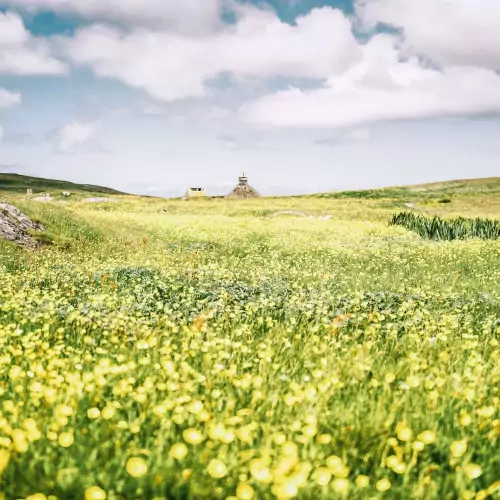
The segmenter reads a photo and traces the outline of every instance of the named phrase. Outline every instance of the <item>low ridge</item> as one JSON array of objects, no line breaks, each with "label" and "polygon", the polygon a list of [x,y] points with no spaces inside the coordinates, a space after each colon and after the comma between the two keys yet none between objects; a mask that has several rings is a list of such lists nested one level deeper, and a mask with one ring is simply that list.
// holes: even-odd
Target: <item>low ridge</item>
[{"label": "low ridge", "polygon": [[42,178],[27,176],[19,174],[4,173],[0,173],[0,192],[25,193],[27,189],[32,189],[34,194],[51,191],[62,191],[105,194],[112,195],[120,195],[127,194],[111,188],[86,184],[78,184],[73,182]]},{"label": "low ridge", "polygon": [[500,177],[491,177],[489,178],[462,179],[414,185],[400,186],[393,186],[382,188],[354,190],[346,190],[321,193],[312,196],[316,197],[341,199],[348,198],[362,198],[371,199],[392,198],[433,199],[444,198],[455,195],[471,195],[486,194],[500,192]]}]

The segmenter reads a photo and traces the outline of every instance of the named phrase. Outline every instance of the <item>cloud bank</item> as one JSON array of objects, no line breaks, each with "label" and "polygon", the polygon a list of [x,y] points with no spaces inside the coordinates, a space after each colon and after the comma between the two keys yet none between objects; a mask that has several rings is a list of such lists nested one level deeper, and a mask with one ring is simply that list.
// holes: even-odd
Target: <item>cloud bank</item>
[{"label": "cloud bank", "polygon": [[21,94],[19,93],[11,92],[7,90],[0,87],[0,109],[5,108],[9,108],[13,106],[19,105],[21,102]]},{"label": "cloud bank", "polygon": [[168,101],[208,95],[207,83],[222,74],[261,79],[276,77],[323,79],[346,70],[360,54],[360,49],[351,31],[351,24],[340,11],[327,8],[315,10],[297,20],[296,26],[292,26],[279,20],[273,12],[249,8],[236,23],[207,36],[189,37],[166,31],[150,31],[142,29],[127,31],[104,25],[96,25],[79,31],[74,38],[59,40],[67,56],[77,66],[88,66],[97,76],[115,78],[129,85],[145,89],[151,96],[159,100]]},{"label": "cloud bank", "polygon": [[0,12],[0,74],[23,75],[53,75],[66,73],[67,69],[66,65],[62,62],[52,57],[48,42],[44,39],[33,37],[25,28],[22,18],[17,14],[10,12],[4,13]]},{"label": "cloud bank", "polygon": [[101,124],[99,121],[88,122],[78,121],[72,121],[55,131],[53,135],[54,146],[59,153],[71,154],[81,152],[87,152],[95,148],[96,144],[96,136]]},{"label": "cloud bank", "polygon": [[380,22],[402,30],[406,46],[413,51],[426,56],[443,66],[468,65],[496,70],[500,70],[500,3],[496,0],[363,0],[357,2],[357,11],[360,18],[367,27],[373,27]]},{"label": "cloud bank", "polygon": [[[390,120],[403,120],[500,112],[500,29],[500,2],[494,0],[357,0],[354,19],[332,7],[317,8],[289,23],[285,22],[270,8],[257,7],[231,0],[9,0],[2,2],[23,12],[51,10],[61,15],[73,14],[91,21],[72,35],[43,39],[32,36],[26,29],[19,14],[12,12],[0,13],[0,72],[20,75],[65,73],[68,67],[89,69],[97,78],[112,79],[146,92],[153,102],[149,108],[163,114],[162,104],[189,99],[212,100],[219,79],[229,75],[232,87],[254,84],[255,94],[248,98],[242,90],[235,117],[243,126],[290,128],[336,128]],[[375,29],[382,25],[392,28],[391,34],[379,34]],[[354,37],[354,27],[366,30],[364,39]],[[0,94],[0,105],[7,106],[9,96]],[[231,12],[232,22],[224,22],[222,12]],[[289,84],[287,89],[277,88],[276,79]],[[74,135],[85,133],[74,126]]]},{"label": "cloud bank", "polygon": [[323,87],[306,91],[296,88],[265,96],[241,107],[240,116],[246,122],[262,126],[297,127],[343,127],[384,120],[397,120],[496,112],[500,112],[500,76],[493,71],[471,66],[452,66],[439,70],[425,66],[415,57],[403,60],[395,38],[388,35],[377,35],[363,49],[363,58],[343,73],[329,78]]},{"label": "cloud bank", "polygon": [[99,21],[118,22],[126,26],[146,26],[152,28],[159,28],[188,33],[197,33],[209,30],[220,24],[220,16],[222,8],[221,0],[88,0],[8,0],[0,3],[9,6],[18,8],[25,12],[52,11],[61,14],[70,14],[80,16],[88,20]]}]

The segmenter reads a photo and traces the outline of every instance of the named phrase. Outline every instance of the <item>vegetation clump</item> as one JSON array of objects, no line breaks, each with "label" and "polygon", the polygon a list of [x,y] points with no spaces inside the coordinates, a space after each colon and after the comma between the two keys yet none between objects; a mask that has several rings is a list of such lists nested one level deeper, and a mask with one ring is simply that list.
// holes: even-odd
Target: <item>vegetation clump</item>
[{"label": "vegetation clump", "polygon": [[476,238],[487,240],[495,240],[500,238],[500,221],[488,219],[478,218],[470,219],[462,217],[447,219],[442,219],[436,216],[431,217],[411,212],[402,212],[394,215],[390,221],[390,225],[404,227],[425,239],[432,240],[445,240],[449,241]]}]

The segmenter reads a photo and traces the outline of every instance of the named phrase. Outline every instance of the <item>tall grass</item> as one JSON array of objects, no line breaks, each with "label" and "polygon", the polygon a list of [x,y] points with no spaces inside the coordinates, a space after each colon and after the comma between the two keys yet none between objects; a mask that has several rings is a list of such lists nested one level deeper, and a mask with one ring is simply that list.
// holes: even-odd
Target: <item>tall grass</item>
[{"label": "tall grass", "polygon": [[480,218],[469,219],[460,217],[445,220],[436,216],[431,218],[426,216],[409,212],[402,212],[393,216],[389,224],[404,227],[425,239],[434,240],[462,240],[472,238],[477,238],[487,240],[494,240],[500,238],[500,221]]}]

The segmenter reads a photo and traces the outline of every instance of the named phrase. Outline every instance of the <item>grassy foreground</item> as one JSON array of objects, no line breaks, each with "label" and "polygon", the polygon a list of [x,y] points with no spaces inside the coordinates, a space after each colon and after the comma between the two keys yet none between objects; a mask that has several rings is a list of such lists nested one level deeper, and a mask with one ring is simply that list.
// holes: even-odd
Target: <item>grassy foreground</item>
[{"label": "grassy foreground", "polygon": [[[269,499],[497,499],[500,485],[500,242],[492,241],[427,242],[399,227],[387,227],[391,215],[402,208],[401,199],[299,198],[236,202],[213,200],[187,202],[119,197],[117,202],[91,205],[75,201],[40,204],[19,199],[15,205],[48,226],[52,245],[31,253],[0,241],[0,489],[5,499]],[[499,216],[497,196],[466,194],[450,203],[421,206],[438,215]],[[331,220],[271,216],[278,210],[297,210],[311,215],[332,214]]]}]

